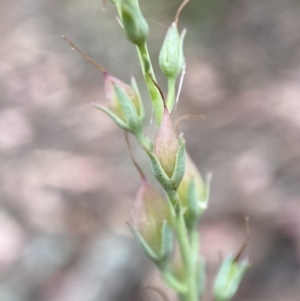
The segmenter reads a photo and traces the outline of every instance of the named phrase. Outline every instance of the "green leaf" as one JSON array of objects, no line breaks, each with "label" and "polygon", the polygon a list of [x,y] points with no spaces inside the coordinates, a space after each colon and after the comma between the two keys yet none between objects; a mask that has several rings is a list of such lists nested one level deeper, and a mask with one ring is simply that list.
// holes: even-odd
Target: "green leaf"
[{"label": "green leaf", "polygon": [[187,200],[188,201],[187,206],[188,206],[187,211],[185,215],[185,220],[187,225],[190,230],[196,228],[200,216],[199,203],[199,196],[194,177],[190,182],[188,189],[188,193]]},{"label": "green leaf", "polygon": [[159,258],[148,244],[140,234],[136,228],[130,224],[128,224],[128,225],[130,229],[133,234],[144,251],[147,256],[153,261],[157,264],[159,262]]},{"label": "green leaf", "polygon": [[162,239],[161,252],[160,259],[163,265],[166,264],[166,263],[170,257],[173,251],[174,244],[173,235],[172,229],[170,227],[168,223],[168,221],[164,221],[162,229]]},{"label": "green leaf", "polygon": [[166,174],[159,161],[155,154],[150,150],[144,147],[145,152],[146,152],[150,159],[151,167],[152,172],[153,174],[166,191],[167,193],[170,192],[174,192],[174,188],[170,179],[167,174]]},{"label": "green leaf", "polygon": [[214,282],[214,296],[217,301],[227,301],[231,300],[236,293],[243,277],[250,267],[249,260],[244,260],[240,262],[236,261],[232,255],[229,255],[223,262]]},{"label": "green leaf", "polygon": [[135,106],[134,105],[132,101],[122,88],[115,84],[114,87],[117,96],[123,112],[127,122],[128,129],[132,132],[134,133],[141,130],[142,125]]},{"label": "green leaf", "polygon": [[143,103],[141,97],[136,81],[134,77],[132,77],[131,80],[131,85],[135,92],[137,96],[138,102],[138,114],[142,122],[143,120],[144,122],[145,113]]},{"label": "green leaf", "polygon": [[182,134],[181,136],[180,134],[179,141],[179,148],[176,157],[176,161],[174,171],[171,180],[172,180],[172,184],[175,190],[177,190],[184,175],[185,171],[185,141]]},{"label": "green leaf", "polygon": [[97,109],[98,109],[105,113],[111,118],[112,118],[115,123],[120,127],[126,130],[130,130],[127,124],[123,121],[110,110],[106,107],[96,103],[91,103],[91,105]]}]

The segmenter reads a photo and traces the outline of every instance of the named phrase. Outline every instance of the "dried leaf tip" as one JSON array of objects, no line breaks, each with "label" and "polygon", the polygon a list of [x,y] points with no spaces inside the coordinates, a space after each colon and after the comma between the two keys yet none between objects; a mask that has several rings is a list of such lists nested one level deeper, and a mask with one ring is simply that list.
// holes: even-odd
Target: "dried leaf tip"
[{"label": "dried leaf tip", "polygon": [[180,14],[183,9],[190,0],[184,0],[179,7],[176,14],[175,18],[174,23],[178,24]]},{"label": "dried leaf tip", "polygon": [[237,263],[238,262],[243,253],[247,247],[249,243],[250,237],[250,227],[249,223],[250,219],[247,215],[245,218],[245,220],[246,234],[244,242],[241,247],[234,259]]},{"label": "dried leaf tip", "polygon": [[146,179],[145,175],[140,167],[137,163],[133,156],[131,147],[128,135],[128,133],[126,130],[124,133],[125,139],[130,156],[131,159],[140,176],[142,180],[142,181],[146,181]]},{"label": "dried leaf tip", "polygon": [[87,55],[82,51],[70,40],[64,35],[62,35],[62,38],[68,43],[71,48],[71,49],[75,50],[85,59],[90,63],[93,65],[102,72],[103,76],[104,75],[107,73],[105,69],[99,64],[94,60]]},{"label": "dried leaf tip", "polygon": [[179,135],[179,128],[180,124],[184,121],[197,120],[204,120],[205,118],[205,116],[203,115],[184,115],[182,116],[175,121],[175,125],[174,126],[176,134]]}]

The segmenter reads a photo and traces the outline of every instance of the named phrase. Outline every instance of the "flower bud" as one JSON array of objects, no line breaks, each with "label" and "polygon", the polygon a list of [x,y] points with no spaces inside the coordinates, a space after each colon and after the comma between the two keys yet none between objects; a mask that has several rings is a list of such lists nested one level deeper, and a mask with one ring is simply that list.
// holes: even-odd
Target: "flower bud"
[{"label": "flower bud", "polygon": [[173,197],[183,177],[185,168],[185,141],[181,135],[177,140],[171,121],[170,116],[166,107],[165,106],[163,119],[155,139],[153,151],[149,149],[144,148],[150,159],[151,163],[151,168],[154,175],[167,192],[170,197],[172,193]]},{"label": "flower bud", "polygon": [[185,62],[183,51],[183,43],[186,31],[184,30],[180,36],[177,27],[177,25],[174,21],[169,28],[162,47],[159,57],[159,64],[162,71],[167,78],[173,80],[177,78],[183,67]]},{"label": "flower bud", "polygon": [[213,291],[215,300],[218,301],[227,301],[231,300],[236,293],[243,277],[250,267],[249,261],[246,259],[240,262],[231,255],[229,255],[222,264],[214,282],[214,287]]},{"label": "flower bud", "polygon": [[183,209],[185,213],[184,216],[186,223],[189,228],[193,228],[196,226],[199,219],[205,209],[207,209],[207,205],[209,196],[209,189],[211,177],[208,177],[205,184],[201,176],[193,162],[187,154],[186,161],[185,174],[178,188],[178,193],[180,204]]},{"label": "flower bud", "polygon": [[120,80],[104,72],[105,81],[104,85],[105,95],[108,102],[107,107],[97,103],[92,103],[93,106],[101,110],[107,114],[116,122],[118,126],[135,134],[140,133],[142,129],[143,125],[144,113],[143,107],[139,93],[136,83],[134,79],[132,79],[132,87],[126,84]]},{"label": "flower bud", "polygon": [[179,144],[174,131],[170,116],[167,109],[165,108],[163,119],[155,139],[154,142],[154,153],[157,157],[160,163],[166,174],[170,177],[172,177],[174,170],[176,161],[176,157],[179,148]]},{"label": "flower bud", "polygon": [[139,96],[133,88],[127,84],[123,82],[117,78],[106,74],[105,77],[104,87],[105,95],[106,99],[110,102],[109,106],[112,111],[121,119],[125,121],[126,121],[126,117],[125,117],[117,94],[115,90],[115,86],[117,86],[123,90],[127,95],[133,103],[138,114],[139,116],[141,113],[141,104],[139,98]]},{"label": "flower bud", "polygon": [[148,36],[149,30],[148,24],[143,15],[140,9],[137,1],[131,0],[120,0],[120,15],[125,33],[127,37],[130,41],[138,46],[142,46],[145,43]]},{"label": "flower bud", "polygon": [[[62,38],[74,49],[90,63],[100,70],[104,77],[104,81],[105,95],[108,102],[107,107],[97,103],[90,103],[95,107],[101,110],[111,117],[120,127],[128,131],[130,131],[138,137],[142,137],[142,132],[144,113],[142,103],[136,82],[132,78],[132,88],[115,77],[109,75],[103,67],[88,56],[70,41],[67,37],[63,35]],[[118,6],[118,0],[114,3]]]},{"label": "flower bud", "polygon": [[166,202],[150,184],[143,178],[142,184],[134,203],[132,210],[132,214],[134,223],[134,227],[131,226],[131,230],[143,248],[146,254],[154,261],[158,264],[161,265],[168,259],[173,249],[173,238],[172,231],[169,225],[170,219],[169,208]]}]

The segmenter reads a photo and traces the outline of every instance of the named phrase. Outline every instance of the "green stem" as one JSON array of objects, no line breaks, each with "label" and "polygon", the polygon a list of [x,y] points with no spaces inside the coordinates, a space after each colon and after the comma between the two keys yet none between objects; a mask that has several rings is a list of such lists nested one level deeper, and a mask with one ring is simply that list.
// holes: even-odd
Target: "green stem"
[{"label": "green stem", "polygon": [[152,150],[153,147],[150,140],[146,139],[143,133],[141,132],[139,133],[135,133],[136,138],[138,141],[140,145],[140,146],[145,147],[148,149]]},{"label": "green stem", "polygon": [[181,294],[186,292],[186,286],[180,282],[175,278],[173,274],[168,271],[162,271],[164,281],[172,288],[177,292]]},{"label": "green stem", "polygon": [[[196,263],[198,255],[196,251],[196,246],[198,241],[197,230],[192,232],[190,237],[185,223],[183,213],[180,207],[179,210],[175,210],[176,215],[174,219],[176,232],[180,251],[183,263],[185,269],[184,274],[187,291],[184,293],[182,295],[185,301],[198,301],[197,276],[197,267]],[[177,195],[175,200],[170,200],[172,204],[179,203]]]},{"label": "green stem", "polygon": [[176,90],[176,78],[168,79],[168,92],[167,105],[169,112],[170,113],[171,113],[174,106],[175,100],[176,94],[175,96]]},{"label": "green stem", "polygon": [[[153,82],[153,80],[156,81],[156,78],[153,69],[150,57],[146,43],[139,46],[136,45],[137,50],[144,78],[152,103],[153,108],[155,115],[157,124],[160,125],[163,115],[163,100],[161,96],[160,92],[156,86]],[[116,7],[118,11],[119,16],[121,19],[121,5],[117,0]],[[139,6],[138,2],[139,1],[135,0],[135,5]]]},{"label": "green stem", "polygon": [[162,119],[163,113],[163,100],[162,98],[159,90],[153,82],[153,80],[156,81],[156,78],[153,70],[151,61],[147,47],[146,43],[140,46],[137,46],[137,49],[141,65],[144,78],[151,99],[154,112],[156,119],[158,125],[160,125]]}]

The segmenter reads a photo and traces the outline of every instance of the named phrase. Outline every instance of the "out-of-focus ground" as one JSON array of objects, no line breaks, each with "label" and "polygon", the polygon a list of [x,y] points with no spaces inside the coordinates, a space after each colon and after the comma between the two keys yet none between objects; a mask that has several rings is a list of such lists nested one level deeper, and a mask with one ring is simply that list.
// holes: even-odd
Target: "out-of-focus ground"
[{"label": "out-of-focus ground", "polygon": [[[0,163],[0,301],[80,301],[159,300],[153,292],[146,295],[142,283],[155,284],[164,289],[151,264],[147,262],[127,229],[126,221],[130,221],[130,207],[140,183],[139,178],[129,159],[122,133],[107,116],[89,106],[88,101],[103,101],[103,79],[100,73],[69,48],[61,38],[63,33],[116,76],[127,82],[133,74],[137,79],[148,110],[147,126],[151,115],[148,95],[142,81],[134,47],[126,41],[114,17],[116,12],[110,3],[104,11],[100,0],[1,0],[0,5]],[[244,239],[244,215],[250,216],[251,238],[247,253],[254,263],[234,300],[247,301],[253,300],[294,301],[300,299],[300,27],[300,3],[296,0],[201,0],[192,0],[183,12],[179,24],[180,28],[187,27],[186,47],[187,71],[174,119],[184,114],[205,114],[206,120],[186,122],[181,128],[185,135],[188,151],[203,174],[213,171],[212,191],[209,209],[201,222],[201,252],[207,259],[210,289],[211,279],[219,264],[220,252],[225,255],[238,250]],[[149,46],[158,78],[164,91],[166,85],[157,65],[157,57],[163,38],[180,2],[175,0],[149,1],[143,0],[141,4],[151,28]],[[135,156],[151,179],[147,160],[141,151],[133,144]],[[204,300],[213,300],[208,289]],[[152,138],[156,131],[146,130]]]}]

